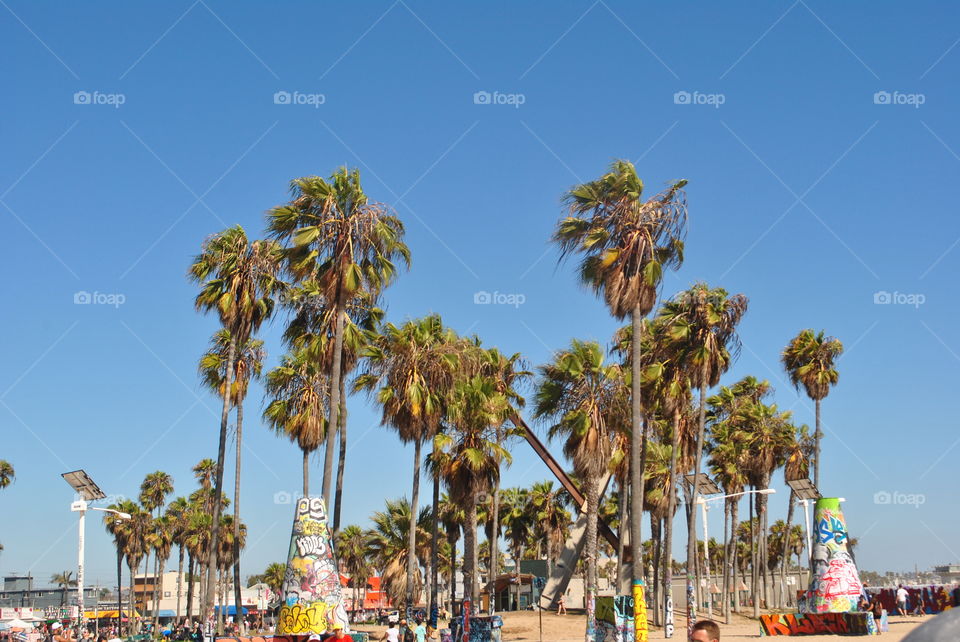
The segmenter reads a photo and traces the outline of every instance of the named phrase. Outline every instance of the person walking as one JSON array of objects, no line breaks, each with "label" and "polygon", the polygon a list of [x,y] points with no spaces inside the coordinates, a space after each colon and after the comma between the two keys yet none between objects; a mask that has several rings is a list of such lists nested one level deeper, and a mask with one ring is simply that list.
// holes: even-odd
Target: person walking
[{"label": "person walking", "polygon": [[557,615],[562,615],[567,614],[567,610],[565,606],[565,596],[561,595],[557,602]]},{"label": "person walking", "polygon": [[897,613],[902,616],[907,616],[907,604],[908,592],[901,583],[896,591]]},{"label": "person walking", "polygon": [[392,622],[387,625],[389,626],[381,638],[381,642],[400,642],[399,635],[399,629],[397,623]]}]

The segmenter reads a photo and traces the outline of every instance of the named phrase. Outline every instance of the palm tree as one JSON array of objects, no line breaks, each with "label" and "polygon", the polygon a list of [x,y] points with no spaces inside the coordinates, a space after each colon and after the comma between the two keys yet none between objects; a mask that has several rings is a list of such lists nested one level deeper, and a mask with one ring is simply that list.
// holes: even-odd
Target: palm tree
[{"label": "palm tree", "polygon": [[[444,493],[439,500],[437,514],[439,519],[443,526],[450,553],[450,560],[449,564],[450,570],[449,583],[449,610],[453,613],[453,605],[456,600],[456,563],[457,545],[462,530],[467,520],[464,508],[462,504],[452,499],[448,494]],[[437,465],[437,470],[433,471],[434,476],[439,477],[442,473]],[[437,463],[441,463],[439,457]],[[432,458],[430,464],[434,464]]]},{"label": "palm tree", "polygon": [[[223,231],[207,240],[189,268],[188,277],[201,286],[194,305],[203,312],[216,311],[222,326],[230,332],[225,370],[214,496],[218,497],[222,492],[229,410],[232,406],[233,379],[237,352],[271,315],[274,307],[274,295],[282,291],[285,285],[279,278],[280,246],[273,241],[249,240],[243,228],[239,225]],[[211,607],[213,599],[213,584],[220,533],[220,504],[215,502],[211,538],[211,553],[212,561],[207,570],[207,587],[201,601],[203,618]]]},{"label": "palm tree", "polygon": [[[805,424],[796,428],[795,432],[785,445],[787,452],[784,468],[784,479],[785,483],[796,480],[809,478],[809,461],[813,453],[813,441],[809,434],[809,429]],[[789,559],[790,538],[782,537],[783,546],[780,555],[782,561],[781,568],[781,586],[783,595],[786,596],[786,575]],[[796,500],[796,494],[791,487],[788,502],[788,509],[787,518],[784,529],[790,531]]]},{"label": "palm tree", "polygon": [[[399,258],[409,265],[409,250],[403,242],[404,226],[386,205],[369,201],[361,185],[359,170],[341,167],[328,180],[318,176],[301,177],[291,182],[292,201],[269,211],[267,229],[276,238],[287,244],[285,255],[287,268],[296,281],[314,280],[333,311],[333,353],[329,371],[330,409],[330,425],[339,426],[343,347],[348,301],[361,292],[376,296],[393,281],[397,272],[394,262]],[[335,430],[329,430],[327,434],[322,491],[326,504],[330,505],[330,498]]]},{"label": "palm tree", "polygon": [[152,528],[147,541],[155,556],[155,575],[153,595],[153,626],[152,630],[156,631],[159,623],[159,605],[165,564],[169,558],[173,543],[174,533],[173,529],[174,525],[171,519],[166,516],[161,516],[153,519]]},{"label": "palm tree", "polygon": [[[669,341],[674,344],[693,387],[699,390],[698,432],[694,457],[694,479],[699,480],[706,422],[706,391],[719,383],[720,376],[727,370],[739,351],[739,340],[735,328],[747,310],[748,300],[743,294],[729,295],[723,288],[711,288],[703,282],[697,284],[664,303],[658,314],[658,321],[667,327],[665,331]],[[699,485],[694,483],[688,507],[687,560],[694,560],[696,553],[696,505],[699,495]],[[688,584],[696,578],[695,584],[699,593],[700,583],[696,565],[688,564]],[[687,590],[688,602],[694,591]]]},{"label": "palm tree", "polygon": [[51,577],[51,583],[57,586],[61,589],[61,608],[65,603],[66,597],[68,589],[72,588],[77,586],[77,580],[72,577],[72,571],[63,571],[63,572],[55,574]]},{"label": "palm tree", "polygon": [[207,489],[212,488],[212,481],[214,477],[216,469],[216,462],[209,458],[205,458],[196,464],[192,469],[195,478],[201,488]]},{"label": "palm tree", "polygon": [[606,472],[613,452],[613,438],[615,427],[626,422],[628,415],[628,400],[621,366],[605,362],[603,350],[598,343],[573,339],[569,348],[556,354],[552,362],[540,367],[540,378],[536,393],[535,417],[549,424],[549,437],[564,439],[564,454],[573,461],[575,473],[584,480],[587,522],[585,539],[587,630],[594,631],[594,605],[597,592],[597,522],[601,476]]},{"label": "palm tree", "polygon": [[516,608],[519,609],[519,592],[520,562],[527,544],[533,524],[533,515],[528,490],[521,488],[509,488],[504,491],[503,503],[504,509],[503,523],[505,528],[505,535],[514,563],[514,572],[517,579],[517,595]]},{"label": "palm tree", "polygon": [[824,331],[816,333],[811,329],[806,329],[799,332],[784,349],[781,356],[781,361],[793,385],[798,389],[803,386],[809,398],[815,402],[814,484],[819,487],[820,477],[821,401],[829,395],[830,387],[837,384],[839,376],[834,364],[843,352],[842,342],[833,337],[826,337]]},{"label": "palm tree", "polygon": [[419,592],[421,578],[419,573],[415,574],[413,580],[417,585],[412,592],[406,585],[408,576],[406,571],[408,567],[407,559],[409,538],[408,533],[411,529],[418,531],[417,538],[420,546],[413,556],[426,558],[429,551],[429,509],[425,508],[420,511],[416,520],[416,524],[412,526],[412,515],[409,502],[405,498],[398,500],[388,500],[383,511],[375,512],[371,518],[374,524],[367,547],[371,562],[380,572],[382,590],[386,591],[390,601],[396,604],[402,601],[406,595]]},{"label": "palm tree", "polygon": [[[150,531],[152,520],[150,513],[142,509],[137,503],[130,501],[121,502],[122,510],[130,515],[131,519],[124,522],[127,531],[124,541],[124,554],[126,558],[130,582],[129,597],[129,606],[131,623],[136,609],[135,600],[136,594],[134,577],[140,563],[148,553],[147,540]],[[144,603],[146,599],[144,591]]]},{"label": "palm tree", "polygon": [[[364,368],[355,383],[354,389],[368,391],[382,409],[381,423],[395,429],[403,443],[414,443],[413,484],[411,499],[411,511],[416,513],[418,509],[422,444],[436,435],[445,412],[445,401],[453,387],[458,359],[452,345],[456,339],[452,332],[445,328],[439,315],[431,315],[421,319],[409,321],[400,326],[388,324],[364,353]],[[414,590],[416,531],[410,528],[408,546],[406,587],[409,592]],[[409,608],[415,603],[415,595],[408,593],[405,603]]]},{"label": "palm tree", "polygon": [[[168,474],[162,471],[156,471],[147,475],[141,485],[139,499],[144,509],[148,512],[154,512],[154,519],[158,521],[166,499],[166,496],[173,492],[173,478]],[[158,594],[161,578],[158,574],[159,559],[156,546],[151,546],[152,542],[148,542],[148,546],[145,550],[148,562],[150,550],[153,549],[155,554],[154,561],[153,591],[152,604],[155,614],[158,610]],[[153,523],[150,527],[151,532],[156,529],[157,524]]]},{"label": "palm tree", "polygon": [[[238,528],[240,524],[240,491],[243,424],[243,402],[246,396],[250,380],[259,378],[266,353],[261,340],[248,338],[242,345],[238,344],[232,380],[231,400],[236,409],[236,444],[233,527]],[[226,385],[226,364],[232,342],[230,330],[223,327],[212,336],[210,350],[201,357],[198,368],[202,379],[206,387],[220,396],[224,396],[224,389]],[[235,562],[233,573],[235,612],[235,622],[242,634],[242,603],[239,558],[239,551],[234,551],[233,558]],[[235,531],[233,539],[235,543],[240,541]]]},{"label": "palm tree", "polygon": [[357,525],[349,525],[337,533],[337,540],[336,547],[337,557],[342,569],[348,573],[354,589],[353,609],[363,608],[359,600],[359,593],[361,585],[365,586],[366,582],[369,577],[370,566],[367,557],[367,546],[370,538],[370,534]]},{"label": "palm tree", "polygon": [[477,543],[477,504],[479,495],[489,491],[499,479],[501,462],[511,462],[513,457],[497,442],[502,426],[515,412],[507,395],[498,390],[498,384],[492,377],[475,374],[455,384],[448,406],[450,429],[435,436],[433,457],[453,499],[463,505],[466,516],[464,531],[464,599],[470,599],[475,606],[480,593],[477,578],[479,553]]},{"label": "palm tree", "polygon": [[[585,255],[578,271],[581,280],[603,296],[610,311],[618,320],[630,316],[635,335],[640,336],[643,319],[653,307],[664,270],[678,267],[682,261],[686,217],[685,180],[676,181],[665,191],[646,201],[642,200],[643,184],[631,162],[618,160],[612,163],[610,171],[597,179],[574,187],[566,196],[571,215],[559,222],[553,238],[559,245],[563,256],[575,253]],[[632,489],[630,524],[632,560],[642,560],[641,532],[643,492],[642,453],[645,437],[642,431],[641,377],[633,377],[631,384],[631,418],[630,477]],[[641,340],[632,344],[632,363],[641,364]],[[642,581],[642,569],[633,568],[633,582]]]},{"label": "palm tree", "polygon": [[[130,528],[127,520],[120,517],[119,513],[129,513],[136,508],[136,504],[128,499],[121,502],[112,504],[107,507],[111,512],[103,512],[103,524],[107,531],[113,538],[117,556],[117,583],[118,628],[122,623],[123,614],[122,603],[122,565],[126,548],[126,541],[130,534]],[[134,590],[131,583],[130,591]]]},{"label": "palm tree", "polygon": [[303,454],[303,496],[309,496],[309,456],[324,443],[329,428],[324,416],[329,389],[327,376],[305,350],[282,356],[280,365],[266,375],[266,393],[271,399],[263,414],[264,419],[278,435],[285,435],[299,446]]},{"label": "palm tree", "polygon": [[12,464],[5,460],[0,460],[0,489],[6,488],[15,480],[15,471]]},{"label": "palm tree", "polygon": [[563,489],[555,489],[552,480],[534,483],[529,492],[529,498],[534,519],[534,535],[539,559],[541,547],[547,558],[547,575],[552,574],[552,560],[558,558],[564,542],[568,533],[572,518],[568,509],[569,497]]},{"label": "palm tree", "polygon": [[175,615],[178,622],[181,615],[180,609],[181,605],[183,571],[186,549],[186,540],[189,534],[189,519],[192,508],[187,498],[181,496],[172,501],[166,509],[166,514],[170,527],[172,542],[178,546],[178,566],[176,606]]},{"label": "palm tree", "polygon": [[280,596],[281,591],[286,571],[286,563],[270,563],[267,567],[262,575],[262,580],[274,594]]}]

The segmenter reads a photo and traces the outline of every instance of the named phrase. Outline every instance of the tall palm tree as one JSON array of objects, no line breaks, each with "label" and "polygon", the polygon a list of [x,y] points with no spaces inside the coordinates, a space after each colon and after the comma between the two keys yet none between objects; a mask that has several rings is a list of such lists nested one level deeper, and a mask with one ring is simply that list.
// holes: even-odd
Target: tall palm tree
[{"label": "tall palm tree", "polygon": [[552,574],[552,561],[559,557],[563,544],[566,539],[572,519],[569,509],[569,497],[563,489],[555,489],[552,481],[541,481],[533,484],[529,492],[529,497],[534,520],[534,537],[539,552],[541,548],[547,559],[547,575]]},{"label": "tall palm tree", "polygon": [[[410,252],[403,242],[404,226],[387,206],[369,200],[361,185],[359,170],[341,167],[328,179],[312,176],[294,179],[290,186],[292,198],[288,204],[276,207],[269,212],[267,223],[269,233],[286,244],[286,266],[296,281],[314,280],[332,308],[334,323],[332,360],[328,374],[330,395],[330,426],[339,426],[343,347],[348,301],[361,291],[376,296],[393,281],[397,273],[395,262],[399,259],[409,265]],[[335,430],[327,432],[322,492],[328,506],[330,498]]]},{"label": "tall palm tree", "polygon": [[519,609],[519,591],[520,561],[526,548],[533,525],[533,513],[527,489],[519,488],[509,488],[504,491],[503,503],[504,507],[503,523],[505,536],[514,562],[514,573],[518,581],[516,582],[517,594],[516,608]]},{"label": "tall palm tree", "polygon": [[[813,441],[805,424],[796,428],[795,432],[785,445],[787,452],[784,468],[784,483],[796,480],[809,478],[809,462],[813,452]],[[789,559],[791,540],[788,536],[782,538],[783,545],[780,557],[782,561],[781,568],[781,577],[782,593],[786,596],[786,575]],[[792,489],[789,493],[787,519],[784,527],[786,532],[790,530],[796,502],[796,493]]]},{"label": "tall palm tree", "polygon": [[187,498],[181,496],[172,501],[168,506],[165,513],[170,526],[172,544],[178,545],[178,567],[176,604],[175,615],[178,622],[181,616],[182,583],[186,548],[186,540],[189,534],[189,518],[192,507]]},{"label": "tall palm tree", "polygon": [[827,337],[822,330],[818,333],[811,329],[804,329],[797,334],[784,349],[781,356],[781,361],[793,385],[798,389],[803,386],[809,398],[815,402],[814,484],[819,488],[820,478],[821,402],[829,394],[830,388],[838,382],[839,374],[835,367],[835,361],[842,355],[843,349],[842,343],[834,337]]},{"label": "tall palm tree", "polygon": [[588,636],[595,628],[595,600],[597,592],[597,520],[601,477],[607,470],[613,451],[614,428],[625,423],[629,413],[628,398],[620,365],[606,362],[603,350],[598,343],[573,339],[568,349],[558,352],[550,363],[541,367],[536,396],[535,417],[549,424],[550,438],[564,438],[564,454],[572,460],[575,474],[584,479],[587,521],[585,538],[587,626]]},{"label": "tall palm tree", "polygon": [[216,463],[213,459],[205,458],[198,462],[192,469],[195,478],[201,488],[210,489],[216,472]]},{"label": "tall palm tree", "polygon": [[5,460],[0,460],[0,489],[6,488],[15,480],[15,470],[12,464]]},{"label": "tall palm tree", "polygon": [[353,609],[363,608],[359,601],[360,597],[359,593],[360,587],[365,585],[370,573],[370,565],[367,559],[367,548],[370,538],[370,533],[355,525],[349,525],[337,533],[337,540],[336,547],[337,557],[342,569],[348,573],[354,589]]},{"label": "tall palm tree", "polygon": [[[364,366],[355,383],[355,389],[368,391],[382,409],[381,423],[396,430],[402,442],[414,444],[413,485],[411,500],[411,511],[416,513],[418,509],[422,444],[435,436],[446,411],[446,400],[453,387],[458,359],[454,346],[456,338],[451,331],[445,328],[439,315],[430,315],[421,319],[409,321],[400,326],[388,324],[364,353]],[[415,604],[414,587],[416,532],[410,528],[407,561],[407,575],[405,604],[409,607]]]},{"label": "tall palm tree", "polygon": [[[236,438],[235,475],[233,505],[234,511],[233,528],[240,528],[240,483],[241,477],[243,422],[243,405],[251,379],[259,379],[266,353],[261,340],[249,338],[241,345],[237,344],[232,381],[231,401],[236,409]],[[210,349],[201,357],[198,368],[205,386],[219,396],[223,396],[226,383],[226,364],[232,340],[230,329],[222,328],[212,336]],[[243,625],[240,570],[239,563],[239,551],[234,551],[232,558],[235,562],[233,577],[235,612],[235,621],[241,634]],[[239,543],[240,539],[235,531],[233,539],[234,543]]]},{"label": "tall palm tree", "polygon": [[[147,475],[141,485],[139,499],[144,509],[148,512],[152,512],[154,520],[159,519],[167,496],[173,492],[173,478],[168,474],[162,471],[156,471]],[[156,554],[157,550],[149,541],[145,552],[148,560],[150,551],[154,550],[154,565],[152,606],[156,614],[158,610],[157,595],[161,579],[158,573],[158,565],[159,559]],[[158,525],[156,523],[152,523],[149,528],[151,536]]]},{"label": "tall palm tree", "polygon": [[[450,550],[450,571],[448,592],[449,596],[449,610],[453,613],[453,605],[456,600],[456,563],[457,545],[462,530],[467,520],[464,507],[460,502],[455,501],[449,494],[443,493],[438,503],[438,517],[443,526],[446,540]],[[437,468],[433,475],[439,477],[443,472],[438,468],[441,461],[438,456],[437,463]],[[431,459],[431,466],[435,461]]]},{"label": "tall palm tree", "polygon": [[[274,296],[282,291],[285,285],[279,276],[281,254],[279,245],[273,241],[249,240],[243,228],[237,225],[207,239],[188,270],[189,279],[201,285],[195,301],[196,309],[205,312],[216,311],[222,326],[230,332],[230,340],[227,352],[215,484],[215,497],[222,493],[229,411],[232,407],[233,379],[238,346],[243,346],[246,342],[272,314],[274,307]],[[201,600],[203,618],[212,605],[214,576],[220,536],[220,504],[215,502],[210,546],[212,562],[207,569],[207,588]]]},{"label": "tall palm tree", "polygon": [[[659,313],[659,322],[666,326],[666,334],[675,345],[684,368],[688,372],[692,386],[699,390],[698,428],[694,462],[694,479],[699,479],[706,423],[706,388],[717,385],[722,374],[726,372],[739,350],[740,344],[735,328],[747,310],[748,300],[743,294],[729,295],[723,288],[712,288],[704,283],[698,283],[664,303]],[[694,560],[696,553],[696,528],[697,514],[695,508],[699,495],[699,486],[695,483],[688,506],[687,560]],[[700,582],[696,564],[688,564],[688,584],[693,583],[699,593]],[[694,592],[687,589],[688,602]],[[688,603],[688,611],[693,605]]]},{"label": "tall palm tree", "polygon": [[448,404],[450,428],[434,437],[434,459],[453,499],[464,506],[466,517],[464,528],[464,599],[470,599],[475,606],[479,595],[477,577],[479,554],[477,543],[477,506],[479,494],[490,491],[499,478],[501,463],[513,461],[510,453],[497,442],[503,425],[515,412],[507,395],[498,390],[498,383],[491,377],[474,374],[455,385]]},{"label": "tall palm tree", "polygon": [[[136,502],[122,503],[125,507],[122,511],[131,515],[131,519],[126,521],[125,525],[128,530],[127,535],[124,540],[124,554],[126,558],[130,582],[129,599],[130,618],[132,623],[136,606],[135,575],[140,563],[148,553],[148,536],[151,528],[152,520],[151,514],[142,509]],[[143,598],[145,603],[146,597],[144,584]]]},{"label": "tall palm tree", "polygon": [[303,497],[309,496],[309,455],[323,445],[328,429],[325,412],[329,389],[327,375],[305,350],[294,353],[282,356],[280,365],[266,375],[266,393],[271,400],[264,411],[263,416],[268,425],[279,435],[284,435],[299,446],[303,455]]},{"label": "tall palm tree", "polygon": [[147,541],[155,556],[155,578],[153,590],[153,626],[152,630],[156,631],[159,623],[159,606],[162,588],[162,580],[166,563],[169,558],[174,539],[173,522],[168,516],[158,516],[153,521],[151,530]]},{"label": "tall palm tree", "polygon": [[407,579],[409,530],[418,530],[417,539],[420,544],[418,550],[414,552],[414,557],[425,559],[429,551],[429,509],[425,508],[420,511],[414,525],[409,502],[405,498],[398,500],[388,500],[383,511],[375,512],[371,518],[374,524],[367,547],[372,565],[380,572],[382,590],[386,592],[391,602],[398,604],[410,593],[418,593],[422,578],[418,572],[412,579],[417,586],[412,592],[406,586]]},{"label": "tall palm tree", "polygon": [[[612,162],[610,171],[597,179],[574,187],[566,196],[571,214],[559,222],[552,239],[559,245],[564,256],[576,253],[584,256],[578,271],[581,280],[603,296],[610,311],[618,320],[630,316],[635,335],[640,336],[643,319],[653,308],[664,270],[679,267],[683,256],[683,239],[686,223],[685,180],[676,181],[666,190],[646,201],[642,200],[643,184],[632,163],[622,160]],[[633,377],[632,382],[630,477],[632,489],[630,524],[632,560],[642,560],[641,529],[642,525],[643,479],[641,455],[645,439],[642,430],[641,377]],[[641,364],[641,340],[632,344],[632,363]],[[633,568],[633,582],[642,581],[642,569]]]},{"label": "tall palm tree", "polygon": [[69,589],[77,586],[77,580],[72,577],[72,571],[63,571],[63,572],[52,575],[50,581],[61,589],[61,607],[65,605],[66,596]]}]

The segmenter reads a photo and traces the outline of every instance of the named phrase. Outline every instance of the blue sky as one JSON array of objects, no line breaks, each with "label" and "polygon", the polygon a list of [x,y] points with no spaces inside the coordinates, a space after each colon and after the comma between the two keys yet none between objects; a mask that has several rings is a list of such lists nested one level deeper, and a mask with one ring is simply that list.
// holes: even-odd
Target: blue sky
[{"label": "blue sky", "polygon": [[[197,2],[68,4],[3,0],[0,39],[9,62],[0,71],[4,96],[0,129],[0,220],[7,303],[0,374],[1,457],[17,466],[17,482],[0,494],[0,573],[30,571],[41,579],[76,565],[76,538],[70,491],[58,474],[84,467],[108,494],[133,496],[144,474],[160,468],[174,475],[178,495],[193,489],[190,466],[215,452],[218,402],[200,388],[194,369],[217,321],[194,312],[185,269],[204,238],[236,222],[260,235],[265,210],[285,200],[290,178],[359,166],[369,195],[394,206],[406,223],[414,264],[385,295],[391,321],[436,312],[450,325],[539,365],[573,336],[606,342],[617,326],[597,299],[581,289],[548,241],[565,188],[601,174],[613,158],[633,159],[651,192],[675,178],[688,178],[690,211],[687,261],[663,283],[668,296],[701,279],[751,298],[741,329],[743,352],[725,382],[750,374],[772,381],[777,403],[812,425],[813,407],[784,381],[777,354],[801,327],[822,328],[845,343],[839,384],[824,403],[823,493],[845,497],[849,532],[861,541],[857,560],[867,569],[911,569],[960,559],[955,497],[956,424],[947,407],[960,366],[953,277],[960,261],[960,233],[951,186],[960,168],[956,78],[960,67],[956,6],[813,2],[637,5],[619,2],[282,4]],[[284,557],[292,508],[273,499],[300,486],[298,451],[261,426],[259,388],[248,402],[242,507],[250,531],[244,567],[250,573]],[[388,498],[409,492],[412,450],[399,445],[364,398],[351,398],[345,522],[361,523]],[[87,538],[87,582],[111,584],[114,560],[109,539],[92,519]],[[525,485],[548,477],[548,471],[521,442],[504,483]],[[524,295],[520,306],[473,303],[480,291]],[[263,332],[272,366],[280,356],[282,317]],[[778,474],[772,518],[783,517],[787,498]],[[77,292],[98,293],[91,305],[74,304]],[[710,533],[722,533],[722,515],[712,511]]]}]

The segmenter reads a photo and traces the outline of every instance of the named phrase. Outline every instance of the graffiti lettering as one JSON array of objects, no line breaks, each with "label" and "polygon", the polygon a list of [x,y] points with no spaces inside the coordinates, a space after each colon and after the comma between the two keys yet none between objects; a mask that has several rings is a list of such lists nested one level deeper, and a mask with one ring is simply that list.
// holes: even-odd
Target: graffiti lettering
[{"label": "graffiti lettering", "polygon": [[824,634],[847,635],[870,635],[876,633],[877,626],[871,613],[808,613],[804,614],[781,614],[761,615],[760,628],[760,636],[795,636]]},{"label": "graffiti lettering", "polygon": [[297,516],[308,515],[310,518],[326,522],[327,517],[325,506],[321,497],[315,497],[309,498],[300,498],[297,502]]},{"label": "graffiti lettering", "polygon": [[277,630],[285,634],[312,633],[318,631],[325,631],[327,626],[328,604],[321,602],[315,602],[307,606],[296,604],[292,606],[285,605],[281,607],[278,619]]},{"label": "graffiti lettering", "polygon": [[665,621],[664,632],[666,638],[672,638],[674,631],[674,617],[672,597],[668,594],[665,601]]},{"label": "graffiti lettering", "polygon": [[307,536],[299,537],[295,540],[299,555],[304,556],[322,556],[326,554],[327,550],[325,539],[318,535]]},{"label": "graffiti lettering", "polygon": [[635,642],[648,642],[648,633],[647,612],[644,591],[644,584],[642,580],[635,580],[633,586],[634,621],[635,631]]}]

